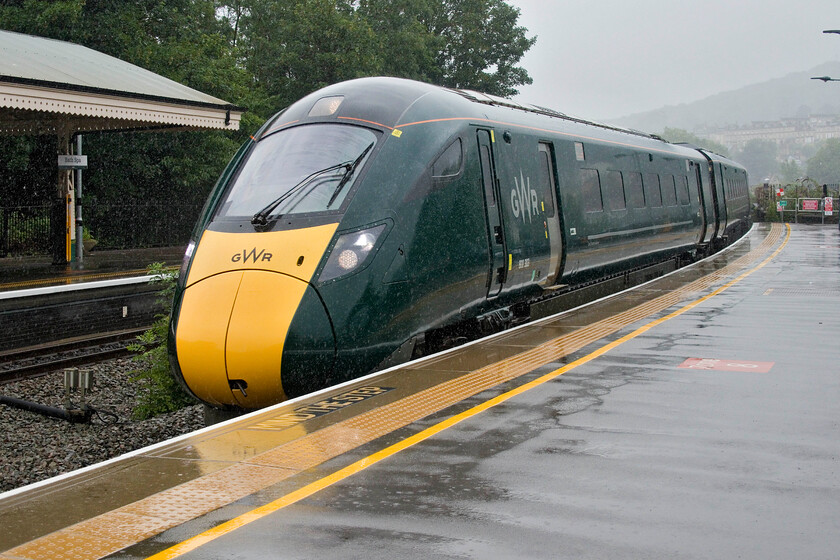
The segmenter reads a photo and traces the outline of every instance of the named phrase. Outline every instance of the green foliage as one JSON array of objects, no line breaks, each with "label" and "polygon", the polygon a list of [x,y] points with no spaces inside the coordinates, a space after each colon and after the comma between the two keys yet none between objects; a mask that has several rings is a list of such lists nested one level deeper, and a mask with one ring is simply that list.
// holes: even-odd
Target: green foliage
[{"label": "green foliage", "polygon": [[518,93],[518,86],[533,83],[527,71],[518,65],[522,57],[535,43],[536,38],[528,38],[526,29],[517,25],[520,10],[500,0],[360,0],[358,11],[375,32],[378,40],[377,48],[382,74],[415,79],[449,87],[472,89],[499,96],[511,96]]},{"label": "green foliage", "polygon": [[745,166],[753,182],[762,182],[775,174],[778,167],[777,155],[778,153],[778,145],[772,140],[753,139],[747,142],[742,150],[734,155],[734,159]]},{"label": "green foliage", "polygon": [[[85,197],[103,203],[131,199],[189,203],[203,200],[235,150],[273,113],[318,88],[344,80],[373,75],[390,75],[506,96],[516,94],[518,86],[531,83],[529,74],[517,64],[537,39],[526,37],[527,30],[517,24],[520,11],[501,0],[134,0],[11,0],[0,3],[0,28],[73,42],[121,59],[247,109],[238,132],[209,131],[169,133],[85,133],[84,150],[91,162],[84,174]],[[55,190],[55,138],[48,136],[35,139],[3,139],[0,148],[6,156],[0,164],[0,205],[43,204],[50,202]]]},{"label": "green foliage", "polygon": [[501,0],[439,0],[434,9],[435,16],[430,31],[443,39],[442,47],[435,57],[438,73],[432,75],[432,80],[438,84],[453,87],[473,89],[494,95],[511,96],[518,93],[517,86],[532,83],[532,79],[523,68],[516,66],[521,58],[535,43],[536,38],[527,38],[525,28],[516,25],[520,11]]},{"label": "green foliage", "polygon": [[186,394],[171,374],[166,345],[172,302],[177,274],[165,268],[163,263],[153,263],[148,268],[148,273],[153,276],[151,283],[160,286],[158,303],[163,307],[164,311],[156,316],[156,323],[138,338],[138,343],[128,347],[133,351],[142,353],[135,359],[143,366],[140,370],[133,372],[132,381],[139,383],[141,390],[137,405],[133,412],[135,419],[145,419],[161,414],[174,411],[194,403],[193,399]]},{"label": "green foliage", "polygon": [[5,136],[0,138],[0,153],[5,154],[0,160],[0,207],[25,206],[47,204],[56,196],[56,172],[53,166],[44,165],[44,161],[55,162],[57,140],[53,136],[33,137]]},{"label": "green foliage", "polygon": [[54,38],[59,40],[74,41],[77,37],[76,32],[80,21],[85,0],[24,0],[18,1],[4,2],[0,9],[0,21],[3,29],[23,33]]},{"label": "green foliage", "polygon": [[834,138],[825,141],[814,156],[807,163],[807,174],[820,184],[835,184],[840,183],[840,138]]},{"label": "green foliage", "polygon": [[379,69],[377,46],[372,29],[348,3],[331,0],[289,0],[282,2],[270,0],[252,0],[247,15],[243,16],[241,23],[245,40],[241,43],[246,53],[246,66],[253,75],[256,83],[266,91],[271,98],[272,111],[279,110],[312,91],[336,82],[378,73]]},{"label": "green foliage", "polygon": [[802,177],[804,174],[802,167],[794,160],[787,160],[789,161],[784,161],[779,164],[779,175],[783,183],[791,183]]}]

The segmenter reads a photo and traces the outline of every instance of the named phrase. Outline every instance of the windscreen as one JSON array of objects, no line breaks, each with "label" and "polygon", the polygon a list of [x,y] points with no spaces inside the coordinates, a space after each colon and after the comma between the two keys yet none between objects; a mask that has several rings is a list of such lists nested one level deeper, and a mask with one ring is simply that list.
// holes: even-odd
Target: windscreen
[{"label": "windscreen", "polygon": [[250,217],[262,213],[265,217],[337,210],[346,197],[376,142],[376,134],[368,129],[350,125],[324,124],[313,124],[290,128],[267,136],[258,142],[238,173],[217,213],[217,217]]}]

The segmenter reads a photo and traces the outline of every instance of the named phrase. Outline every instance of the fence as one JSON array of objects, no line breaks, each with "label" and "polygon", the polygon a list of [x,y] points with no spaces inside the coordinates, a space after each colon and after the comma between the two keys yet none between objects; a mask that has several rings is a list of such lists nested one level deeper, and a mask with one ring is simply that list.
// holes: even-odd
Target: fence
[{"label": "fence", "polygon": [[167,204],[135,204],[126,205],[110,204],[84,205],[83,216],[85,227],[96,240],[98,249],[123,249],[183,245],[187,243],[203,205]]},{"label": "fence", "polygon": [[[97,243],[96,249],[124,249],[181,245],[186,244],[203,205],[171,204],[107,204],[97,203],[83,206],[84,228]],[[50,218],[54,208],[49,205],[37,206],[13,207],[0,208],[0,257],[51,254],[53,241],[56,236]]]},{"label": "fence", "polygon": [[9,255],[24,255],[47,254],[51,252],[50,220],[51,206],[21,206],[9,208],[0,208],[0,257],[5,257]]},{"label": "fence", "polygon": [[782,221],[790,220],[791,215],[795,223],[799,223],[800,218],[808,222],[820,221],[823,225],[827,221],[831,223],[837,222],[840,214],[840,199],[832,198],[829,210],[830,214],[826,213],[826,199],[822,198],[789,198],[777,199],[777,209]]}]

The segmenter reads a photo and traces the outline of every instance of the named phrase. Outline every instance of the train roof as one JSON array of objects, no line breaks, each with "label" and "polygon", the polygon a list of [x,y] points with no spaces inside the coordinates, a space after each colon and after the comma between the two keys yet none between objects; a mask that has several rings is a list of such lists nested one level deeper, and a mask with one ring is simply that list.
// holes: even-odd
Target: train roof
[{"label": "train roof", "polygon": [[552,109],[530,104],[522,103],[509,99],[490,95],[466,89],[453,89],[453,91],[474,102],[489,105],[514,109],[536,114],[548,116],[582,124],[657,140],[665,142],[665,140],[657,135],[651,134],[636,130],[597,122],[568,115],[564,113]]},{"label": "train roof", "polygon": [[[592,140],[615,141],[615,135],[628,136],[637,139],[628,143],[638,144],[638,148],[679,153],[686,157],[701,157],[694,147],[669,143],[656,135],[570,116],[555,110],[469,90],[448,88],[400,78],[372,77],[352,80],[335,84],[314,92],[291,106],[264,129],[263,136],[285,127],[307,121],[336,120],[371,124],[390,129],[408,125],[403,119],[411,107],[427,97],[433,110],[439,112],[440,120],[462,118],[478,118],[490,121],[488,110],[499,111],[496,115],[505,115],[505,124],[531,126],[511,117],[517,114],[534,118],[549,117],[555,124],[556,132],[571,135],[583,135]],[[333,115],[312,117],[312,110],[318,100],[333,97],[344,98]],[[451,102],[456,94],[464,104]],[[468,106],[476,107],[478,111],[469,110]]]}]

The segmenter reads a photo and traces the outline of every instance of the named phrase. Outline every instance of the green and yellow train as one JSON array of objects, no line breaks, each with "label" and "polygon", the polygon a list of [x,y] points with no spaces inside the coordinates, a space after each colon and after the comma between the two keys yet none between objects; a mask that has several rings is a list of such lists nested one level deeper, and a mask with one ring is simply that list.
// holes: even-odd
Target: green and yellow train
[{"label": "green and yellow train", "polygon": [[192,395],[217,408],[256,409],[404,361],[442,340],[472,330],[485,332],[505,328],[527,313],[529,303],[552,296],[560,286],[574,286],[675,257],[704,255],[740,237],[749,227],[747,174],[737,163],[698,148],[671,144],[649,135],[583,121],[553,111],[480,94],[391,78],[366,78],[333,85],[305,97],[269,120],[235,156],[210,196],[185,255],[173,308],[169,344],[172,369]]}]

